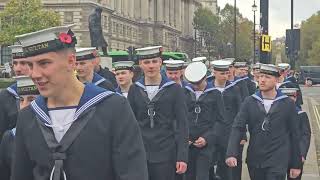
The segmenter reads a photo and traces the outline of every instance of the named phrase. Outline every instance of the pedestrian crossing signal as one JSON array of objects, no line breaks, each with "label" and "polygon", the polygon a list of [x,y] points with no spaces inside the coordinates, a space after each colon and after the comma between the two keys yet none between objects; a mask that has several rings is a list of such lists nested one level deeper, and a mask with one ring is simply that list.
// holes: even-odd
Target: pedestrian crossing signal
[{"label": "pedestrian crossing signal", "polygon": [[262,51],[267,52],[271,52],[271,36],[266,35],[262,35],[262,40],[261,47],[262,45],[261,49]]}]

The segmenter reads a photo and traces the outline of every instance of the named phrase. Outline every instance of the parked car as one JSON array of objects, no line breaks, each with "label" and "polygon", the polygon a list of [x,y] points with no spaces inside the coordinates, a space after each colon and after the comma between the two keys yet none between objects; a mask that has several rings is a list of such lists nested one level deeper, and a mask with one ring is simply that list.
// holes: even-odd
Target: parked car
[{"label": "parked car", "polygon": [[320,66],[301,66],[300,69],[300,74],[298,80],[300,84],[305,84],[311,86],[315,84],[320,84]]}]

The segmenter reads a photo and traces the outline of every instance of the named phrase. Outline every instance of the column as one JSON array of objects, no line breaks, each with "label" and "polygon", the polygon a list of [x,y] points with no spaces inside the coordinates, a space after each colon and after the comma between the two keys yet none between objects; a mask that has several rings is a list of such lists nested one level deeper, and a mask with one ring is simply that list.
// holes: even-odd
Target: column
[{"label": "column", "polygon": [[164,15],[166,24],[169,25],[170,20],[169,17],[169,11],[170,13],[169,9],[170,5],[169,6],[170,0],[163,0],[165,1],[164,6]]},{"label": "column", "polygon": [[185,24],[185,18],[184,13],[185,15],[185,1],[183,0],[181,0],[181,29],[183,36],[185,33],[185,26],[184,28]]},{"label": "column", "polygon": [[134,16],[136,19],[140,19],[141,17],[141,11],[140,8],[141,10],[140,5],[140,0],[134,0]]},{"label": "column", "polygon": [[149,0],[141,0],[141,18],[144,20],[148,20],[149,16]]},{"label": "column", "polygon": [[194,1],[192,0],[189,2],[189,21],[187,22],[188,24],[188,31],[189,35],[192,35],[193,29],[193,24],[194,8]]},{"label": "column", "polygon": [[170,0],[170,8],[169,6],[170,15],[169,13],[170,19],[169,17],[170,21],[170,25],[173,26],[174,26],[175,16],[175,1],[177,0]]},{"label": "column", "polygon": [[128,0],[123,0],[122,9],[123,9],[122,12],[124,13],[122,13],[125,17],[129,16],[128,5]]},{"label": "column", "polygon": [[129,8],[128,6],[129,12],[129,17],[133,18],[134,16],[134,0],[128,0],[129,2],[129,6],[128,4]]},{"label": "column", "polygon": [[155,5],[154,1],[156,0],[150,0],[149,3],[149,12],[148,19],[149,17],[151,21],[154,21],[155,19],[155,7],[154,3]]},{"label": "column", "polygon": [[174,22],[175,27],[179,30],[181,30],[181,7],[182,3],[181,5],[181,0],[175,0],[175,6],[174,10],[175,8],[175,14],[174,12],[175,16],[175,24]]},{"label": "column", "polygon": [[157,1],[156,8],[156,13],[157,11],[156,16],[156,21],[161,22],[165,21],[164,20],[163,15],[163,7],[164,9],[163,4],[163,0],[157,0],[156,3]]},{"label": "column", "polygon": [[116,4],[116,9],[115,7],[116,12],[120,14],[121,12],[121,0],[113,0],[116,2],[115,6]]}]

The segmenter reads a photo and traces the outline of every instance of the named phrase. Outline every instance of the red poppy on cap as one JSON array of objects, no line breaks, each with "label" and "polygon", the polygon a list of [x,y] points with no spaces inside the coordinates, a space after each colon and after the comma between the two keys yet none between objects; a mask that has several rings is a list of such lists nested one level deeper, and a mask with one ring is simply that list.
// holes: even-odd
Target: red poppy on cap
[{"label": "red poppy on cap", "polygon": [[59,38],[61,42],[67,44],[71,44],[72,43],[72,39],[71,35],[64,33],[60,33]]}]

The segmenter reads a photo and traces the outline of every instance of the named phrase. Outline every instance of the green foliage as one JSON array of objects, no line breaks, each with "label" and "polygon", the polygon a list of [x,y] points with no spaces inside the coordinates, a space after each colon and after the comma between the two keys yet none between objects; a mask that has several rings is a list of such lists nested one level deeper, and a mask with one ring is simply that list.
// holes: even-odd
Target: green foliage
[{"label": "green foliage", "polygon": [[[234,32],[234,7],[228,4],[220,11],[220,16],[214,15],[209,9],[203,8],[199,8],[195,13],[193,21],[195,28],[200,32],[200,36],[205,40],[205,47],[208,52],[209,57],[214,57],[218,58],[219,56],[226,57],[233,57]],[[236,12],[237,16],[237,55],[238,59],[245,60],[252,58],[253,52],[253,23],[241,15],[238,8]]]},{"label": "green foliage", "polygon": [[300,60],[299,64],[306,65],[320,65],[320,10],[319,12],[313,15],[308,19],[306,21],[302,22],[301,29],[301,48],[299,60]]},{"label": "green foliage", "polygon": [[43,8],[41,0],[11,0],[5,5],[4,11],[0,12],[0,18],[1,22],[0,27],[1,31],[0,32],[0,44],[7,45],[13,44],[16,40],[14,36],[26,33],[32,32],[50,27],[56,26],[60,25],[60,18],[59,14],[51,11],[45,10]]}]

